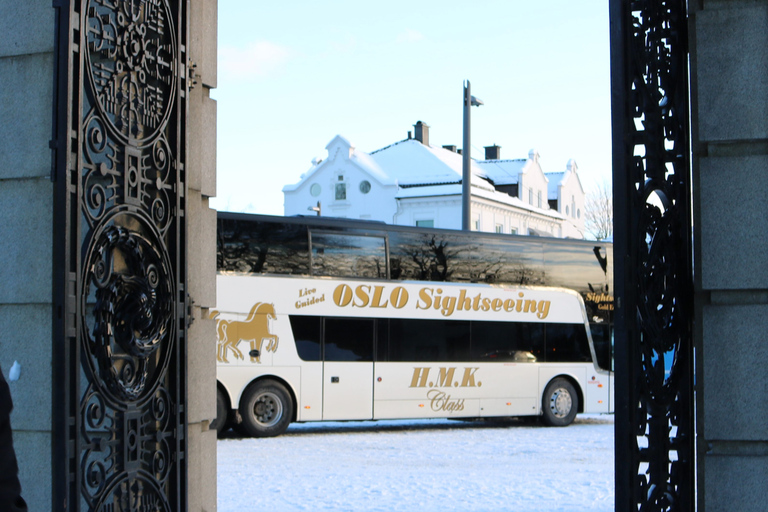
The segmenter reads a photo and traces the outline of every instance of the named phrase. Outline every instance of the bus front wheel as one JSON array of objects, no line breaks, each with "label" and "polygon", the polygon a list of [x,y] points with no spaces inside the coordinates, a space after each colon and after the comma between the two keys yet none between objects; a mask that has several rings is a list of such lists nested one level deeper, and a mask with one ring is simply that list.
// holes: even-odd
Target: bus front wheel
[{"label": "bus front wheel", "polygon": [[553,426],[566,426],[572,423],[576,416],[579,408],[578,396],[574,387],[569,381],[563,378],[555,378],[547,386],[542,399],[543,421],[546,425]]},{"label": "bus front wheel", "polygon": [[255,437],[270,437],[282,434],[290,424],[293,412],[293,403],[289,393],[283,385],[277,382],[265,379],[254,384],[246,390],[241,401],[239,410],[242,418],[242,429],[249,435]]}]

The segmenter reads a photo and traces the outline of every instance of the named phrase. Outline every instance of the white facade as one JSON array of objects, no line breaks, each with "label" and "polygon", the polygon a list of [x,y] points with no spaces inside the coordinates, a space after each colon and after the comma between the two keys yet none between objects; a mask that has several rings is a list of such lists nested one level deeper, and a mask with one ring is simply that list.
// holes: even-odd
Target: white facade
[{"label": "white facade", "polygon": [[[452,150],[425,144],[418,139],[403,140],[369,154],[356,149],[345,137],[338,135],[326,147],[329,156],[325,159],[313,161],[313,165],[298,183],[283,187],[285,215],[310,215],[319,208],[321,216],[376,220],[392,224],[454,229],[461,229],[462,155]],[[527,159],[505,160],[472,160],[472,229],[479,231],[577,238],[583,238],[585,193],[578,175],[576,163],[571,159],[562,173],[545,173],[540,166],[538,153],[531,149]],[[428,134],[417,129],[417,133],[428,141]]]}]

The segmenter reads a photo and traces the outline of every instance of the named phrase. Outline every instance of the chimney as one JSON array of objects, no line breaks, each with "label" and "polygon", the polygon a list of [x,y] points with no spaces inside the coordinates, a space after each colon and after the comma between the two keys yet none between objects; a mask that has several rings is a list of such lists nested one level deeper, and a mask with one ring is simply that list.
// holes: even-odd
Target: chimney
[{"label": "chimney", "polygon": [[429,146],[429,126],[422,122],[423,121],[419,121],[414,125],[415,131],[415,139],[419,141],[424,145]]},{"label": "chimney", "polygon": [[442,145],[443,149],[445,149],[455,153],[457,152],[457,146],[455,145]]},{"label": "chimney", "polygon": [[485,160],[500,160],[500,152],[501,146],[495,145],[485,147]]}]

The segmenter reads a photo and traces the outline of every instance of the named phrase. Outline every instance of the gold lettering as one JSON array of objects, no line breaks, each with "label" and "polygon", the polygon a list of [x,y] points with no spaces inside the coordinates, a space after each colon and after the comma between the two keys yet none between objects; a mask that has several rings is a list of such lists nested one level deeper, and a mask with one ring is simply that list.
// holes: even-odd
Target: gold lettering
[{"label": "gold lettering", "polygon": [[374,292],[373,301],[370,307],[377,308],[386,308],[389,302],[385,300],[383,304],[381,302],[381,298],[384,286],[380,285],[374,286]]},{"label": "gold lettering", "polygon": [[471,299],[466,297],[466,291],[462,288],[459,295],[457,309],[460,311],[464,310],[465,311],[469,311],[471,308]]},{"label": "gold lettering", "polygon": [[390,300],[394,308],[399,309],[403,308],[407,304],[409,297],[408,293],[406,289],[398,285],[392,292],[390,296]]},{"label": "gold lettering", "polygon": [[441,306],[441,298],[440,294],[442,294],[442,289],[438,288],[436,291],[438,295],[435,299],[434,304],[434,308],[435,310],[439,310]]},{"label": "gold lettering", "polygon": [[442,314],[445,316],[450,316],[453,314],[456,304],[456,297],[443,297],[442,302]]},{"label": "gold lettering", "polygon": [[504,302],[504,309],[506,312],[510,312],[514,311],[515,305],[515,300],[513,299],[506,299]]},{"label": "gold lettering", "polygon": [[547,317],[550,309],[551,303],[550,301],[542,301],[544,300],[538,302],[538,310],[537,317],[542,320]]},{"label": "gold lettering", "polygon": [[355,290],[355,295],[359,298],[361,302],[357,302],[353,303],[353,307],[364,307],[368,305],[370,300],[368,293],[370,290],[370,286],[366,285],[359,285]]},{"label": "gold lettering", "polygon": [[419,301],[417,301],[416,308],[419,309],[430,309],[432,302],[432,288],[422,288],[419,292]]},{"label": "gold lettering", "polygon": [[340,307],[345,307],[349,304],[352,299],[353,294],[351,287],[345,284],[340,284],[334,291],[333,298],[336,305]]},{"label": "gold lettering", "polygon": [[[517,303],[515,310],[519,313],[520,312],[522,312],[523,301],[522,300],[518,300]],[[524,293],[521,292],[518,294],[521,299],[524,297]]]},{"label": "gold lettering", "polygon": [[475,380],[474,376],[479,368],[465,368],[462,382],[460,387],[476,387]]},{"label": "gold lettering", "polygon": [[427,396],[430,401],[430,406],[433,411],[437,412],[441,411],[452,412],[462,411],[464,408],[464,399],[451,400],[451,396],[442,391],[435,389],[433,389],[428,392]]},{"label": "gold lettering", "polygon": [[535,314],[536,310],[536,305],[538,303],[534,300],[526,299],[524,305],[524,309],[522,310],[526,313],[530,312]]},{"label": "gold lettering", "polygon": [[455,371],[456,367],[446,368],[441,367],[439,370],[439,374],[436,382],[435,383],[435,387],[451,387],[452,385]]},{"label": "gold lettering", "polygon": [[410,387],[426,387],[428,377],[430,368],[423,368],[415,367]]},{"label": "gold lettering", "polygon": [[492,309],[497,312],[501,310],[503,304],[502,300],[497,298],[492,300]]}]

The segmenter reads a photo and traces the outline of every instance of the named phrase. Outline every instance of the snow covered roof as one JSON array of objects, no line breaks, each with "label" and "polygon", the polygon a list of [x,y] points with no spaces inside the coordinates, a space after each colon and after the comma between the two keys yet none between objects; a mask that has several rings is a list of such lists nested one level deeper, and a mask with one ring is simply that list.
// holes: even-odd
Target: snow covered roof
[{"label": "snow covered roof", "polygon": [[[392,179],[396,180],[401,187],[425,186],[441,184],[462,183],[462,155],[443,148],[425,145],[415,139],[406,139],[372,152],[370,156],[377,165]],[[471,161],[471,167],[472,174],[482,178],[485,174],[475,161]],[[492,188],[489,184],[473,179],[473,186]]]},{"label": "snow covered roof", "polygon": [[475,162],[482,170],[487,178],[491,180],[496,185],[502,185],[517,184],[519,180],[519,174],[523,171],[527,161],[526,159],[510,159],[506,160],[487,160]]},{"label": "snow covered roof", "polygon": [[548,188],[548,200],[558,200],[558,189],[562,183],[566,173],[564,172],[560,172],[558,173],[545,173],[545,176],[549,179]]}]

